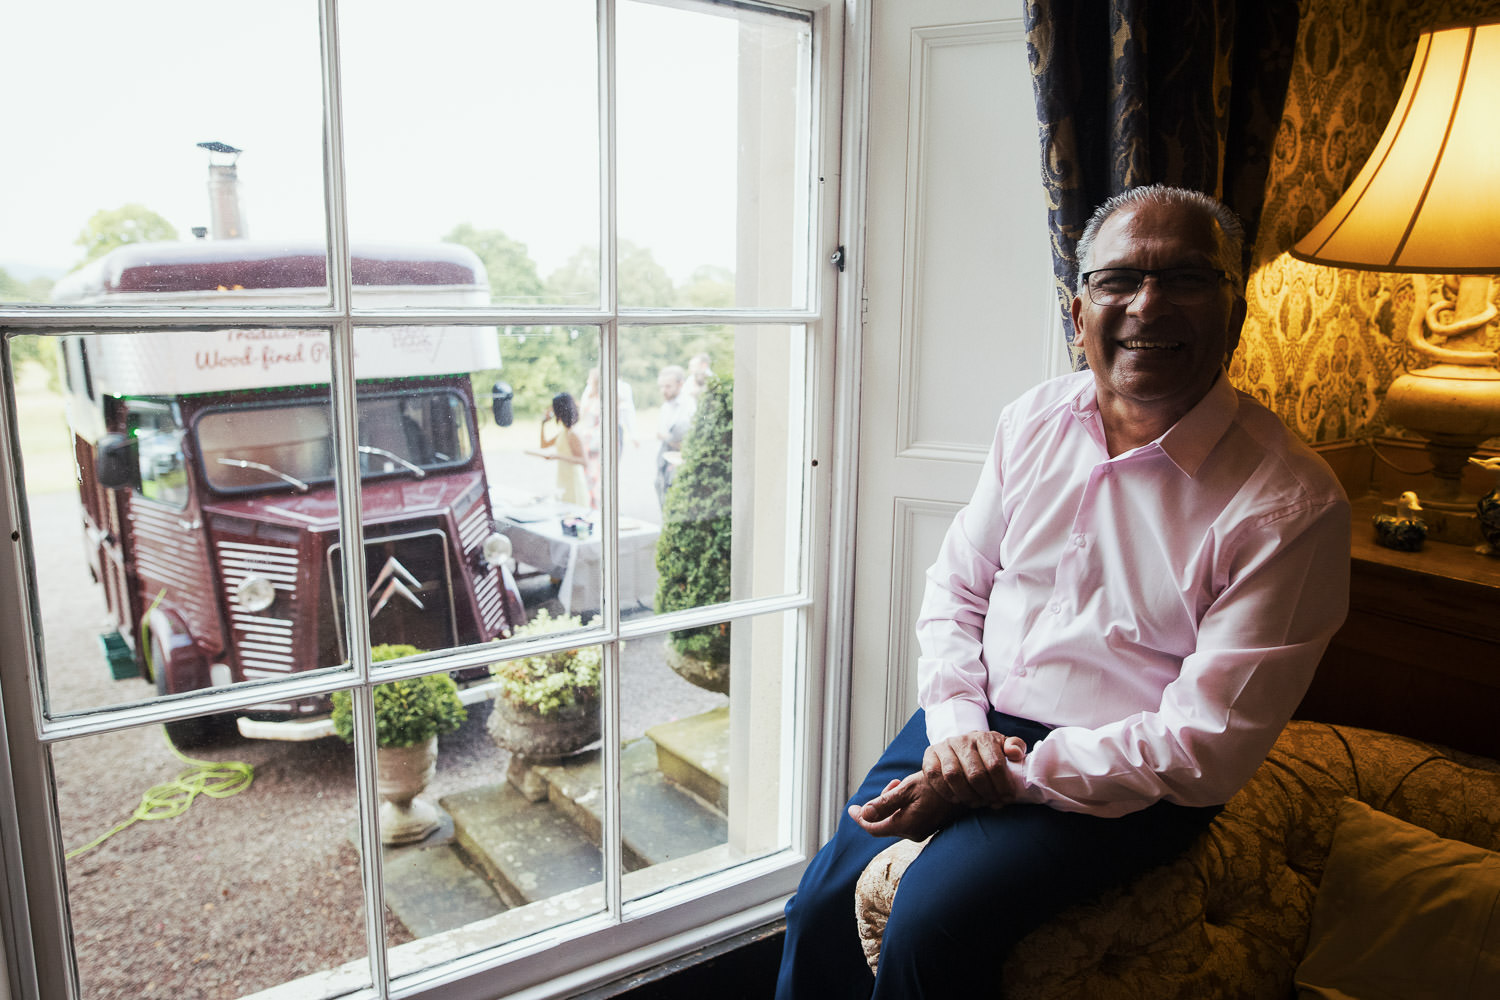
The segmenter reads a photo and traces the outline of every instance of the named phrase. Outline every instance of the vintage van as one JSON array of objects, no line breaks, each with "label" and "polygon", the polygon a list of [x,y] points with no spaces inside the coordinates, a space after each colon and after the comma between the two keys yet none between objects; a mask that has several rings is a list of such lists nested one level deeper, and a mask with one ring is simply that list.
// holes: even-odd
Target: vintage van
[{"label": "vintage van", "polygon": [[[329,331],[278,326],[152,331],[143,324],[126,335],[102,330],[62,338],[63,373],[77,462],[89,568],[102,587],[114,628],[102,638],[116,676],[140,674],[163,695],[277,677],[347,661],[339,509],[335,480]],[[500,367],[498,336],[494,327],[413,325],[359,328],[354,335],[361,509],[371,641],[435,650],[502,637],[525,618],[509,567],[509,541],[494,529],[470,373]],[[126,245],[58,284],[54,299],[76,305],[287,305],[326,300],[324,248],[239,239]],[[351,267],[355,304],[397,297],[402,305],[437,308],[490,301],[483,264],[461,245],[354,247]],[[314,697],[272,705],[238,720],[240,733],[254,738],[311,738],[327,734],[327,699]],[[173,722],[168,731],[181,744],[199,743],[217,734],[225,719]],[[498,419],[508,423],[506,388],[500,382],[493,402]]]}]

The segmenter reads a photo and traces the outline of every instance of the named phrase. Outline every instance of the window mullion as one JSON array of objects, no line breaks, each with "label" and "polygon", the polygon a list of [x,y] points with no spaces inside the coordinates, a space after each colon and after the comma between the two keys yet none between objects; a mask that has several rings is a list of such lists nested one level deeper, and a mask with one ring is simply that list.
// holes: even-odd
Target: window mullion
[{"label": "window mullion", "polygon": [[[618,537],[618,434],[604,432],[618,423],[618,326],[613,318],[618,311],[616,104],[614,0],[597,0],[599,54],[598,67],[600,109],[601,247],[602,303],[610,319],[603,323],[600,366],[601,460],[611,474],[604,478],[602,558],[603,569],[603,607],[610,634],[619,635]],[[621,667],[620,646],[617,639],[604,646],[601,699],[603,748],[601,780],[605,791],[602,838],[605,902],[611,922],[623,920],[623,875],[620,710]]]},{"label": "window mullion", "polygon": [[376,739],[372,693],[370,689],[369,625],[362,581],[366,579],[357,444],[356,376],[353,351],[352,292],[343,145],[343,115],[338,10],[337,0],[321,0],[320,9],[325,126],[325,175],[327,239],[327,273],[334,311],[340,316],[330,331],[333,370],[331,385],[336,447],[334,451],[342,539],[341,571],[344,575],[343,600],[347,657],[364,684],[353,691],[357,803],[360,820],[361,870],[364,892],[367,947],[372,984],[380,997],[387,997],[389,977],[383,912],[385,907],[376,774]]}]

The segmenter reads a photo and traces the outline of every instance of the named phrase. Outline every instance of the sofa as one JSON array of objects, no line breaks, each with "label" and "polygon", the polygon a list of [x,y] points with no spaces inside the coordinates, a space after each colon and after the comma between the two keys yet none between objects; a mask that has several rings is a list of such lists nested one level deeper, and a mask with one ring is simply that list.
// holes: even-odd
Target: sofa
[{"label": "sofa", "polygon": [[[1091,902],[1073,907],[1030,933],[1005,962],[998,996],[1055,1000],[1202,1000],[1206,998],[1427,997],[1447,999],[1500,997],[1500,854],[1500,779],[1500,763],[1403,737],[1309,721],[1293,721],[1285,730],[1266,761],[1185,856]],[[856,912],[862,943],[873,970],[878,962],[881,934],[903,871],[923,845],[904,840],[874,858],[856,889]]]}]

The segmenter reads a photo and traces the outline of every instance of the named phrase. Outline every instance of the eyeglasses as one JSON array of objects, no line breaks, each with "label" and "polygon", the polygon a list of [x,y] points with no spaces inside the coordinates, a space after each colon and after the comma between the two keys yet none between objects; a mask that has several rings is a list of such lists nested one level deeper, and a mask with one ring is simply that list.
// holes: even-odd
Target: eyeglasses
[{"label": "eyeglasses", "polygon": [[1148,276],[1155,277],[1159,291],[1173,304],[1183,306],[1202,304],[1210,299],[1227,276],[1224,271],[1205,267],[1177,267],[1161,269],[1107,268],[1084,273],[1081,277],[1092,301],[1099,306],[1124,306],[1132,303]]}]

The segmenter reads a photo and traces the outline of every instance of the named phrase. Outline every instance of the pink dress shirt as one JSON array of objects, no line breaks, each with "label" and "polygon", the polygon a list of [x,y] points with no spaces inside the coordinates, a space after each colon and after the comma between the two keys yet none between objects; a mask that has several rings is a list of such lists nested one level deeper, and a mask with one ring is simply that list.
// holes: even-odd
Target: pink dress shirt
[{"label": "pink dress shirt", "polygon": [[1162,800],[1193,806],[1223,803],[1250,778],[1298,704],[1328,641],[1345,618],[1349,583],[1349,505],[1331,470],[1269,411],[1220,376],[1203,400],[1157,441],[1112,458],[1108,455],[1089,371],[1048,381],[1005,409],[973,499],[955,518],[929,576],[919,623],[919,697],[931,742],[987,727],[988,708],[1055,727],[1021,762],[1009,764],[1018,800],[1104,816],[1123,815]]}]

